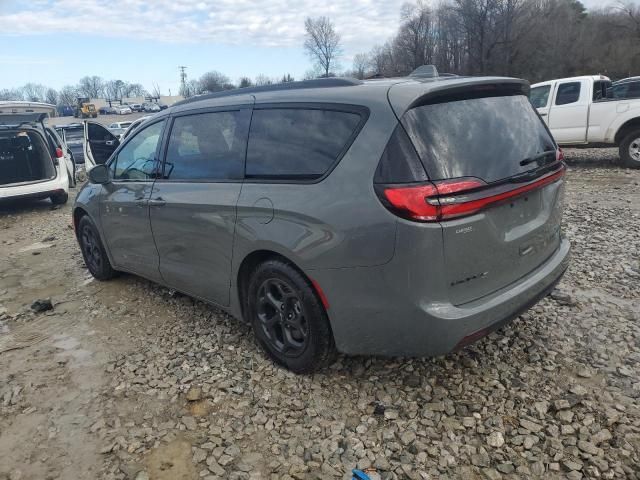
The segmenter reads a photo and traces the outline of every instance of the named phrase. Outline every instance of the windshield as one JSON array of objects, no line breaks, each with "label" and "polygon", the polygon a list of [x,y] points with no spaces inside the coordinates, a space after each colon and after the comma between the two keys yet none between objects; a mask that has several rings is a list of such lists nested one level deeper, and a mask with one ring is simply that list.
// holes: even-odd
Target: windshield
[{"label": "windshield", "polygon": [[522,161],[548,151],[555,151],[554,141],[525,95],[497,97],[475,98],[421,106],[408,111],[403,118],[403,123],[416,148],[430,178],[435,180],[462,177],[476,177],[492,183],[538,167],[536,162],[527,163]]}]

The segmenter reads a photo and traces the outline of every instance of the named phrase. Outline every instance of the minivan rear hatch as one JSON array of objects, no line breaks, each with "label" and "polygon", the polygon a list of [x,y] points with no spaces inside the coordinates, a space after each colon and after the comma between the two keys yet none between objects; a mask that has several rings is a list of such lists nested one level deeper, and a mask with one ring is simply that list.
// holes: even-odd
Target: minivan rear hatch
[{"label": "minivan rear hatch", "polygon": [[425,199],[428,206],[437,209],[434,217],[442,226],[446,280],[451,302],[455,305],[467,303],[506,287],[534,270],[548,259],[559,246],[562,208],[564,164],[561,160],[561,154],[547,129],[529,102],[525,85],[521,83],[472,86],[421,98],[412,104],[400,120],[414,146],[429,179]]}]

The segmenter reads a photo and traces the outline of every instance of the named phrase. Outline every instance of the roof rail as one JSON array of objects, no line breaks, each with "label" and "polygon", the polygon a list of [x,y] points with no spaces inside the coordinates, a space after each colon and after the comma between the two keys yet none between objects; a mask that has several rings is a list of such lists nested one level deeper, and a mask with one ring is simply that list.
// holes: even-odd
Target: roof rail
[{"label": "roof rail", "polygon": [[199,95],[175,103],[174,106],[182,105],[203,100],[247,94],[289,90],[318,88],[341,87],[361,85],[362,81],[354,78],[338,77],[332,77],[330,78],[324,78],[267,85],[241,88]]}]

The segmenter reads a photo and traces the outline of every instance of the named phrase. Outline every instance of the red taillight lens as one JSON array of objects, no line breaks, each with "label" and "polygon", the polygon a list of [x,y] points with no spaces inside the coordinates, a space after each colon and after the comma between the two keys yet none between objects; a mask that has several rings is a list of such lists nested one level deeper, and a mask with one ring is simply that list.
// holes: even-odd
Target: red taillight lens
[{"label": "red taillight lens", "polygon": [[437,190],[434,184],[427,184],[424,185],[394,188],[385,188],[384,193],[385,197],[393,207],[399,211],[407,214],[411,219],[423,221],[438,221],[438,206],[428,203],[427,199],[437,195]]},{"label": "red taillight lens", "polygon": [[63,152],[61,148],[59,146],[55,151],[56,158],[62,158],[63,156]]},{"label": "red taillight lens", "polygon": [[396,187],[390,186],[383,188],[384,196],[390,207],[399,214],[409,219],[426,222],[442,221],[474,214],[487,207],[548,185],[560,179],[565,173],[564,164],[560,169],[524,185],[518,186],[508,183],[495,186],[489,185],[478,179],[462,179],[441,181],[413,186],[404,186]]}]

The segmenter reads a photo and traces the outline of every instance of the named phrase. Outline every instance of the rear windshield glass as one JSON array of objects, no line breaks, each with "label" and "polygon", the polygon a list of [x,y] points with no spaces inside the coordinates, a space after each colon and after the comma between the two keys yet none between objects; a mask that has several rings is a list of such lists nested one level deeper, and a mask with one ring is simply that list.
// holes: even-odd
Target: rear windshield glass
[{"label": "rear windshield glass", "polygon": [[536,162],[521,166],[521,161],[546,151],[555,150],[554,142],[525,95],[499,97],[477,98],[421,106],[408,111],[403,118],[403,123],[431,179],[435,180],[462,177],[476,177],[491,183],[537,167]]}]

